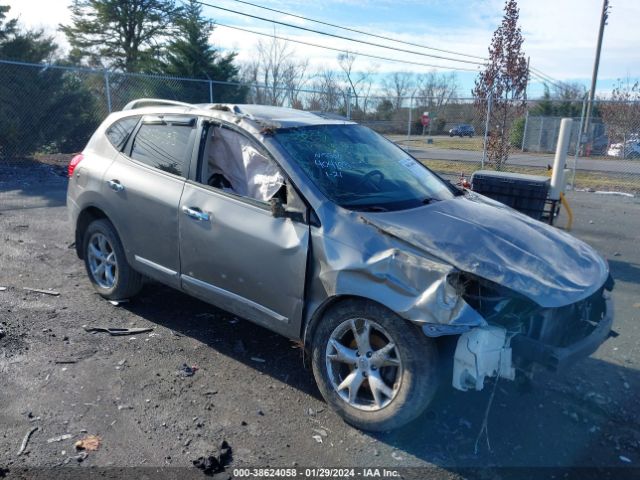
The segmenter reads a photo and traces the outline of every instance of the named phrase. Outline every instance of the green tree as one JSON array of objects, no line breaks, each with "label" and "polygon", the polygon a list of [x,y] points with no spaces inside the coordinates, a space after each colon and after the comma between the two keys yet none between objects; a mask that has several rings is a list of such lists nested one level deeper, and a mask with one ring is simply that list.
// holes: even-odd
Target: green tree
[{"label": "green tree", "polygon": [[181,11],[181,7],[176,7],[174,0],[74,0],[70,8],[72,14],[70,25],[61,25],[60,29],[66,36],[71,47],[70,60],[78,62],[84,62],[94,66],[103,66],[127,72],[141,72],[154,70],[160,56],[161,45],[171,35],[174,22]]},{"label": "green tree", "polygon": [[[235,63],[236,52],[232,52],[222,55],[209,43],[209,39],[214,30],[214,23],[203,16],[201,5],[194,0],[190,0],[185,6],[182,15],[175,20],[176,33],[166,48],[165,60],[161,66],[163,73],[173,76],[204,79],[223,82],[239,82],[239,70]],[[227,102],[238,101],[244,98],[246,91],[245,87],[213,84],[214,101],[223,101]],[[194,96],[202,96],[202,85],[192,84],[183,88],[185,100],[198,101],[197,98],[188,98]]]},{"label": "green tree", "polygon": [[544,86],[544,92],[542,97],[530,111],[530,115],[539,116],[580,117],[582,109],[582,104],[585,94],[584,88],[578,84],[563,83],[554,87],[553,94],[546,84]]},{"label": "green tree", "polygon": [[17,25],[17,19],[12,19],[6,22],[6,15],[9,11],[11,7],[4,5],[0,5],[0,41],[4,40],[8,37],[15,32]]},{"label": "green tree", "polygon": [[491,98],[491,112],[489,123],[491,129],[486,148],[489,163],[494,165],[499,171],[508,160],[511,146],[510,137],[510,130],[512,122],[521,114],[525,107],[524,96],[526,88],[528,73],[527,62],[522,50],[524,40],[518,23],[519,17],[519,11],[516,0],[506,0],[504,8],[504,14],[501,24],[494,33],[489,49],[489,61],[476,80],[475,87],[472,92],[476,100],[476,108],[486,116],[488,102]]},{"label": "green tree", "polygon": [[[0,64],[0,154],[4,158],[23,157],[44,149],[51,151],[76,151],[81,148],[100,121],[96,116],[95,100],[77,74],[56,68],[47,67]],[[16,21],[12,20],[4,25],[0,37],[0,58],[36,63],[50,62],[57,52],[57,47],[52,38],[46,35],[40,30],[22,30]],[[3,22],[8,8],[1,8]]]}]

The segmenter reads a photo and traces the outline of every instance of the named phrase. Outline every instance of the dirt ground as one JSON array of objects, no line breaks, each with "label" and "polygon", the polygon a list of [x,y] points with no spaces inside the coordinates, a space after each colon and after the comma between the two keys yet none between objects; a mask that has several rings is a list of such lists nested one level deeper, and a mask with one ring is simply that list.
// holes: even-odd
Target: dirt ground
[{"label": "dirt ground", "polygon": [[[116,307],[95,294],[71,245],[73,240],[65,208],[66,181],[60,170],[46,164],[0,165],[0,288],[0,346],[0,476],[89,474],[96,467],[112,467],[117,476],[130,478],[142,476],[140,467],[182,478],[201,474],[192,461],[210,455],[224,439],[232,448],[232,459],[221,476],[228,479],[239,467],[396,467],[403,477],[445,478],[530,476],[536,479],[566,467],[599,467],[603,478],[637,478],[640,473],[640,259],[640,199],[575,191],[568,196],[576,215],[573,233],[607,256],[615,279],[616,330],[620,335],[607,341],[594,355],[559,374],[540,373],[526,389],[507,381],[499,381],[488,416],[488,436],[477,440],[494,384],[480,392],[458,392],[445,385],[422,417],[402,430],[372,435],[347,426],[321,399],[310,371],[303,367],[302,351],[293,342],[169,288],[151,283],[132,301]],[[83,325],[153,328],[152,332],[120,337],[85,332]],[[100,444],[96,451],[77,452],[73,445],[88,435],[99,435]],[[59,296],[27,291],[25,287],[57,291]],[[185,376],[182,365],[198,366],[193,376]],[[35,428],[23,452],[18,454],[26,434]]]}]

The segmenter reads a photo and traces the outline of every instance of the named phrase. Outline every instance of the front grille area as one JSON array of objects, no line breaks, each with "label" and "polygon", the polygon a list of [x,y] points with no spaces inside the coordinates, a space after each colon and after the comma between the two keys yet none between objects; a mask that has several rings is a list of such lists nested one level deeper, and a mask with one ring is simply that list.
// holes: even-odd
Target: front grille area
[{"label": "front grille area", "polygon": [[604,286],[599,289],[591,296],[579,302],[559,308],[543,308],[526,298],[513,292],[506,288],[466,274],[461,274],[451,280],[453,284],[463,292],[463,297],[467,303],[482,315],[488,323],[504,326],[511,333],[518,333],[553,347],[565,347],[574,343],[589,335],[604,317],[607,304],[603,296]]},{"label": "front grille area", "polygon": [[603,318],[606,312],[606,306],[602,287],[591,296],[577,303],[557,308],[541,309],[539,313],[532,315],[526,335],[551,346],[564,347],[572,344],[589,335]]}]

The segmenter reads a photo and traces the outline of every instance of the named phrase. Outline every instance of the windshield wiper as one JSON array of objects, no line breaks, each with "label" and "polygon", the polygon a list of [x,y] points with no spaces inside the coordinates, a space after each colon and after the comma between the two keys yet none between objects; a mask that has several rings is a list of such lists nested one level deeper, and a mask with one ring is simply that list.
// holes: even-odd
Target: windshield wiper
[{"label": "windshield wiper", "polygon": [[390,210],[380,205],[366,205],[364,206],[358,206],[357,211],[370,212],[387,212]]}]

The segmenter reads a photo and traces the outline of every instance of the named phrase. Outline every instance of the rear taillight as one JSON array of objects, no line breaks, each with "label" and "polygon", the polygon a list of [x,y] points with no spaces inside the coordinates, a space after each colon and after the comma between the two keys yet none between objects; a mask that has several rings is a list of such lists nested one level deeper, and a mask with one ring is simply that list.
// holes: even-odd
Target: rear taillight
[{"label": "rear taillight", "polygon": [[71,178],[73,174],[75,169],[78,165],[83,159],[83,154],[79,154],[75,155],[71,160],[68,166],[68,177]]}]

